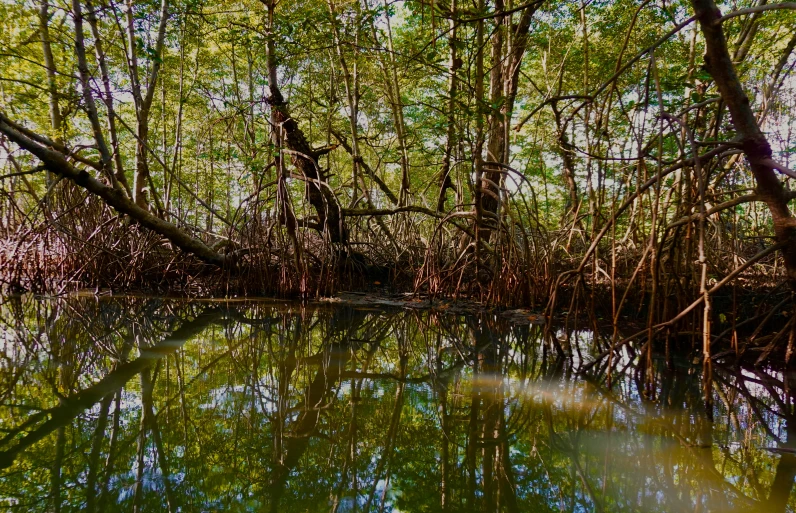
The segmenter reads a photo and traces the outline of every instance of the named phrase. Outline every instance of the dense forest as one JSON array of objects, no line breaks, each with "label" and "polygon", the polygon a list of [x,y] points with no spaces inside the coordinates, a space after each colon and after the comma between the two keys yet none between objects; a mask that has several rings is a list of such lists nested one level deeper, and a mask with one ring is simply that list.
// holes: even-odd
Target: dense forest
[{"label": "dense forest", "polygon": [[465,297],[496,305],[523,305],[617,321],[627,314],[642,320],[637,334],[623,340],[614,329],[613,346],[674,331],[694,337],[709,358],[712,344],[753,341],[763,355],[792,349],[796,327],[791,296],[796,288],[796,220],[791,213],[794,135],[796,16],[794,3],[639,0],[604,1],[406,0],[201,1],[5,0],[0,7],[0,285],[8,291],[62,292],[86,287],[212,295],[267,294],[308,297],[378,287],[439,297]]}]

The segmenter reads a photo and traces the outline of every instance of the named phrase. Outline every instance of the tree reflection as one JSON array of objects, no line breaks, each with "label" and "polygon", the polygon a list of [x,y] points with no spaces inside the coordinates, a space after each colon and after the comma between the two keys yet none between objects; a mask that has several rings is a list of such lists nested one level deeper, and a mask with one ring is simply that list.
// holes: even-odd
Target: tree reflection
[{"label": "tree reflection", "polygon": [[640,376],[630,353],[614,369],[611,388],[604,386],[605,367],[588,377],[578,375],[577,363],[560,356],[555,347],[563,342],[578,348],[580,362],[590,356],[578,340],[589,333],[558,333],[535,326],[511,326],[492,317],[251,302],[203,303],[160,299],[71,297],[47,301],[15,296],[0,306],[0,464],[0,502],[10,510],[60,511],[124,509],[138,511],[508,511],[783,511],[794,508],[792,489],[796,471],[793,376],[771,371],[712,368],[711,401],[704,402],[702,370],[683,362],[654,361],[653,373]]}]

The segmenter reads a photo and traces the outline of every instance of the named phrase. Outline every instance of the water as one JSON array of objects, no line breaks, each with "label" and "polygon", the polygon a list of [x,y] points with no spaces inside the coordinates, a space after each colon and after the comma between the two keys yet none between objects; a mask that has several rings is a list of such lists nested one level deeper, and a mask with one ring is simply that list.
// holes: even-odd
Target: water
[{"label": "water", "polygon": [[559,359],[540,326],[514,326],[492,316],[465,316],[437,312],[306,306],[273,302],[190,302],[164,299],[71,297],[54,300],[4,298],[0,311],[0,507],[9,511],[512,511],[766,511],[793,511],[796,501],[792,492],[796,463],[791,374],[714,368],[710,402],[704,399],[702,369],[687,358],[675,359],[673,369],[657,358],[653,385],[645,384],[627,352],[618,359],[610,390],[603,379],[578,377],[575,367],[595,353],[590,332],[554,334],[580,353],[578,357]]}]

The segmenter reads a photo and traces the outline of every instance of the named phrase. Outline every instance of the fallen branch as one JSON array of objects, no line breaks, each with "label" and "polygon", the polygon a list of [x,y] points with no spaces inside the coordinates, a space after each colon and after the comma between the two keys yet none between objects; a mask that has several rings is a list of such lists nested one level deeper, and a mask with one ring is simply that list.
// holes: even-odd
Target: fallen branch
[{"label": "fallen branch", "polygon": [[4,114],[0,113],[0,131],[16,144],[36,156],[51,172],[68,179],[85,190],[100,197],[105,203],[119,212],[127,215],[141,225],[161,235],[181,249],[210,264],[222,267],[229,265],[230,261],[225,256],[213,251],[201,241],[187,234],[171,223],[155,216],[128,199],[121,189],[115,189],[102,183],[84,170],[78,169],[68,162],[64,154],[44,146],[32,138],[15,129],[13,124]]}]

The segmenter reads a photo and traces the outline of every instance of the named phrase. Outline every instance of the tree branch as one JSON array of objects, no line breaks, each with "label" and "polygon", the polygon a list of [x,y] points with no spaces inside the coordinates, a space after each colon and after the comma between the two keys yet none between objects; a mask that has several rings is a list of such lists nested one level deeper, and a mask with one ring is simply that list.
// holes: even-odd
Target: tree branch
[{"label": "tree branch", "polygon": [[77,169],[69,163],[64,155],[45,147],[14,129],[5,115],[0,112],[0,131],[16,144],[38,157],[50,171],[68,179],[89,192],[98,196],[107,204],[119,212],[128,215],[141,225],[161,235],[183,250],[210,264],[223,267],[231,263],[228,258],[212,250],[201,241],[189,235],[170,222],[161,219],[141,208],[127,198],[123,191],[106,185],[91,176],[87,171]]},{"label": "tree branch", "polygon": [[741,9],[734,11],[722,16],[718,20],[720,23],[732,18],[745,15],[773,10],[796,10],[796,2],[785,2],[777,4],[772,4],[760,5],[748,8]]}]

